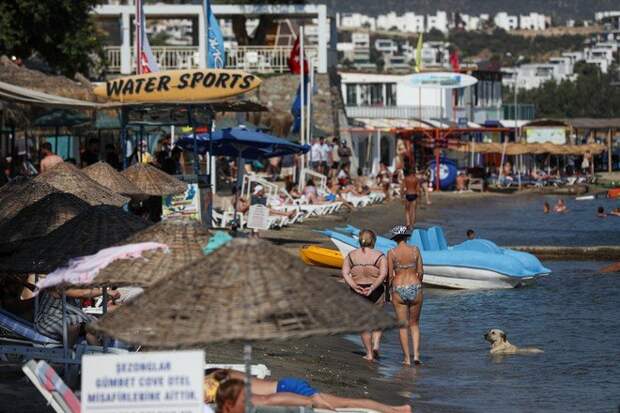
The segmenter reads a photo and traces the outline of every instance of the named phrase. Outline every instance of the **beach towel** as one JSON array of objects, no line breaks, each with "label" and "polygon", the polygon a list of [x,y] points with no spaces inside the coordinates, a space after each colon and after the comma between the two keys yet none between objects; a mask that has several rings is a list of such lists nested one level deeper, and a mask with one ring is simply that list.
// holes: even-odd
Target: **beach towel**
[{"label": "beach towel", "polygon": [[210,238],[206,246],[203,247],[203,254],[208,255],[213,252],[229,243],[233,239],[228,233],[221,231],[216,231]]},{"label": "beach towel", "polygon": [[76,258],[70,260],[67,266],[59,268],[37,283],[38,290],[43,289],[62,284],[70,284],[74,285],[87,284],[92,282],[100,270],[104,268],[114,261],[122,259],[134,259],[141,258],[143,253],[147,251],[151,251],[160,249],[167,253],[171,252],[166,244],[151,242],[143,242],[114,247],[106,248],[101,250],[95,254]]}]

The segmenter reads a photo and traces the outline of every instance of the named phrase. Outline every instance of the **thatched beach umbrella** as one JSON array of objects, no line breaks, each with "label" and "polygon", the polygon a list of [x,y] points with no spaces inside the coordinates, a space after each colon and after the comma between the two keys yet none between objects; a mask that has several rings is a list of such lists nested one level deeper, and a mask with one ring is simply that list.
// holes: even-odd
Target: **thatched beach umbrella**
[{"label": "thatched beach umbrella", "polygon": [[65,223],[46,236],[21,243],[19,250],[9,256],[4,256],[0,263],[0,270],[18,273],[48,273],[65,264],[70,259],[75,257],[93,254],[104,248],[111,246],[146,228],[148,224],[142,219],[126,212],[120,208],[108,205],[91,206],[85,211]]},{"label": "thatched beach umbrella", "polygon": [[145,252],[142,259],[128,259],[115,261],[100,271],[89,286],[133,286],[148,287],[166,276],[172,275],[178,270],[198,259],[205,257],[202,248],[207,244],[210,236],[209,232],[197,222],[192,220],[171,219],[162,221],[139,232],[122,242],[122,244],[149,242],[155,242],[165,244],[169,247],[170,252],[157,251]]},{"label": "thatched beach umbrella", "polygon": [[[26,207],[11,219],[0,225],[0,244],[14,243],[18,241],[41,237],[46,235],[89,208],[89,204],[73,195],[68,193],[60,192],[53,192],[34,203]],[[7,249],[1,246],[0,248],[4,251]]]},{"label": "thatched beach umbrella", "polygon": [[3,223],[15,216],[24,208],[32,204],[46,196],[52,193],[61,191],[46,183],[23,177],[13,180],[0,188],[0,223]]},{"label": "thatched beach umbrella", "polygon": [[118,194],[99,184],[73,165],[66,162],[57,165],[50,170],[36,177],[35,181],[46,183],[62,191],[71,193],[92,205],[100,205],[100,204],[117,206],[119,207],[127,203],[129,199]]},{"label": "thatched beach umbrella", "polygon": [[326,280],[290,254],[266,241],[254,239],[237,239],[221,249],[163,278],[137,298],[103,317],[93,325],[94,330],[130,343],[161,347],[200,346],[216,342],[297,339],[315,335],[339,334],[391,328],[397,326],[394,319],[368,302],[332,281]]},{"label": "thatched beach umbrella", "polygon": [[150,165],[137,163],[133,165],[121,173],[134,184],[145,194],[152,196],[163,196],[179,194],[183,193],[188,188],[185,183],[162,171]]},{"label": "thatched beach umbrella", "polygon": [[121,194],[129,196],[137,196],[144,195],[136,185],[106,162],[99,161],[81,170],[82,172],[101,185],[118,194]]}]

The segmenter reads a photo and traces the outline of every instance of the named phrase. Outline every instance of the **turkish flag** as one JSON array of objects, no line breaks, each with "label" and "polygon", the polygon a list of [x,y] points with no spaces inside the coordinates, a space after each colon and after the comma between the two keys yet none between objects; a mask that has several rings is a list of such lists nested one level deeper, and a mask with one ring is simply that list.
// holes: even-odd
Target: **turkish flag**
[{"label": "turkish flag", "polygon": [[[301,74],[301,60],[300,41],[299,36],[295,41],[288,60],[288,66],[292,73],[297,74]],[[309,72],[309,68],[308,63],[304,55],[303,60],[304,75]]]},{"label": "turkish flag", "polygon": [[460,67],[458,50],[455,49],[450,55],[450,63],[453,71],[456,72],[460,72]]}]

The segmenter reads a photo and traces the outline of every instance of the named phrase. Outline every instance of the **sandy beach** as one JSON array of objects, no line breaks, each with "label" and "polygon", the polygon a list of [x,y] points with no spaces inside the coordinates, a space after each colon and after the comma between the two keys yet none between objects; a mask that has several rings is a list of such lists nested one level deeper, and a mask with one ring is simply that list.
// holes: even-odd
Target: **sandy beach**
[{"label": "sandy beach", "polygon": [[[505,387],[507,392],[514,385],[521,386],[516,398],[506,407],[506,411],[520,411],[525,402],[552,412],[571,404],[565,400],[567,384],[549,387],[551,392],[558,391],[553,403],[527,396],[528,392],[541,392],[551,377],[563,377],[562,369],[571,353],[558,349],[556,354],[562,360],[530,359],[525,361],[509,360],[498,364],[488,358],[488,349],[481,337],[484,328],[499,323],[523,334],[516,338],[536,345],[541,325],[553,325],[573,338],[572,323],[566,324],[561,316],[564,300],[576,300],[572,295],[586,282],[593,283],[588,287],[598,296],[613,294],[612,278],[596,278],[592,269],[605,263],[559,265],[557,271],[563,274],[570,269],[573,273],[566,286],[556,284],[560,279],[556,274],[538,287],[487,292],[460,292],[430,289],[423,317],[423,346],[428,363],[420,369],[401,369],[398,363],[399,351],[394,331],[385,335],[385,355],[378,363],[370,364],[362,360],[361,347],[352,340],[336,336],[315,338],[297,341],[258,343],[253,348],[253,363],[263,363],[271,369],[273,377],[295,376],[309,380],[318,390],[344,396],[371,398],[392,404],[411,403],[415,411],[446,412],[477,411],[480,406],[496,406],[478,387],[496,380],[495,376],[522,369],[524,377],[507,375],[517,381]],[[463,218],[473,213],[482,233],[495,229],[490,238],[494,239],[506,231],[491,219],[485,224],[480,216],[491,215],[506,204],[537,210],[543,199],[533,194],[511,195],[469,193],[443,193],[433,195],[431,206],[419,205],[418,222],[423,225],[444,224],[450,244],[464,235],[463,229],[471,223]],[[351,224],[360,227],[369,227],[381,234],[402,221],[402,204],[396,200],[387,203],[329,216],[308,219],[303,223],[279,230],[263,232],[260,236],[279,245],[295,256],[304,244],[322,244],[330,247],[328,239],[314,230]],[[21,411],[38,412],[50,411],[37,391],[26,379],[19,368],[0,365],[0,413]],[[212,363],[243,363],[243,345],[239,343],[206,347],[207,360]],[[538,322],[534,323],[518,311],[524,301],[545,303],[548,314],[540,313]],[[612,369],[592,350],[589,363],[581,368],[595,380],[604,376],[598,368]],[[322,277],[336,288],[344,288],[338,270],[316,268],[316,277]],[[545,365],[541,378],[540,391],[528,386],[530,374]],[[556,225],[552,218],[565,225],[571,225],[567,217],[545,217],[547,225]],[[571,391],[578,399],[598,397],[589,390],[582,395],[577,387]],[[611,313],[602,323],[610,328],[617,324]],[[559,344],[554,340],[540,344],[545,350]],[[578,237],[569,234],[566,238],[552,238],[559,243]],[[597,315],[601,310],[598,304],[587,310]],[[445,345],[443,341],[459,337],[453,346]],[[590,320],[593,315],[584,313],[578,320]],[[519,222],[512,222],[506,227],[518,230]],[[615,221],[604,224],[592,218],[591,224],[612,225]],[[496,303],[504,303],[501,310],[494,311]],[[533,336],[523,335],[529,327]],[[510,241],[515,236],[510,234],[503,239]],[[576,209],[584,204],[568,204]],[[601,392],[610,384],[601,384]],[[599,347],[604,348],[609,344],[601,342]],[[583,405],[574,410],[584,411]]]}]

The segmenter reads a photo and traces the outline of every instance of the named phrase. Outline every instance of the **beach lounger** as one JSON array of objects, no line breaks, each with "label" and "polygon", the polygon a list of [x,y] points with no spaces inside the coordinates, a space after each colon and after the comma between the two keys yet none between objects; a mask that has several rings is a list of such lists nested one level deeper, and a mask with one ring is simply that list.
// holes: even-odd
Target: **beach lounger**
[{"label": "beach lounger", "polygon": [[22,370],[25,374],[44,397],[49,405],[58,413],[80,413],[81,407],[80,401],[73,392],[58,375],[52,367],[44,361],[37,361],[31,360],[22,366]]}]

